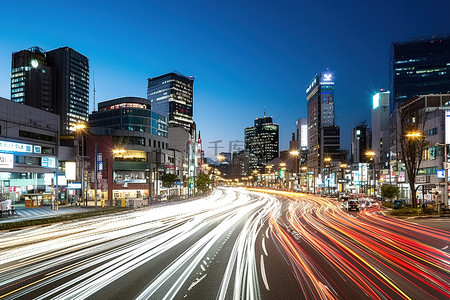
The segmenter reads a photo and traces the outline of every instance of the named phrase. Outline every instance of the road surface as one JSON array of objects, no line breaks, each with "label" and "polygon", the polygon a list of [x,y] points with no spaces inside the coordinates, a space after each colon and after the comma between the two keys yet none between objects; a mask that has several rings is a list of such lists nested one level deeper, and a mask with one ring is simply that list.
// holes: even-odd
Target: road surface
[{"label": "road surface", "polygon": [[0,299],[272,299],[365,299],[369,298],[420,299],[431,298],[448,299],[450,287],[449,272],[450,257],[447,250],[450,239],[448,232],[385,217],[377,209],[366,210],[355,217],[341,210],[336,203],[329,199],[308,195],[280,192],[223,188],[206,198],[137,211],[0,233]]}]

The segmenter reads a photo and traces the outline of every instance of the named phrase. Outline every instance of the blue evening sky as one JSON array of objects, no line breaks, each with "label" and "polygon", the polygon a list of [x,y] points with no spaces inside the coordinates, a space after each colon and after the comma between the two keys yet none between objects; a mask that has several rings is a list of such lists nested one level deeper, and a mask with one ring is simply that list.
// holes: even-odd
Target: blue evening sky
[{"label": "blue evening sky", "polygon": [[[0,97],[10,98],[10,75],[11,53],[34,46],[48,50],[67,45],[87,56],[90,61],[92,90],[92,72],[95,72],[96,102],[122,96],[135,96],[146,97],[147,77],[153,77],[176,70],[187,76],[192,75],[196,77],[194,85],[194,118],[202,136],[207,157],[214,154],[208,142],[221,139],[225,152],[231,140],[243,140],[244,127],[253,125],[254,118],[263,116],[264,110],[280,125],[280,150],[286,150],[297,119],[306,117],[306,87],[314,75],[330,68],[335,78],[336,124],[341,127],[341,149],[350,149],[351,129],[359,122],[366,120],[371,123],[371,100],[374,93],[381,88],[388,88],[388,76],[390,44],[394,41],[404,41],[414,37],[450,33],[448,18],[450,1],[423,0],[395,1],[329,1],[133,1],[1,1],[0,9]],[[91,109],[94,100],[91,93]]]}]

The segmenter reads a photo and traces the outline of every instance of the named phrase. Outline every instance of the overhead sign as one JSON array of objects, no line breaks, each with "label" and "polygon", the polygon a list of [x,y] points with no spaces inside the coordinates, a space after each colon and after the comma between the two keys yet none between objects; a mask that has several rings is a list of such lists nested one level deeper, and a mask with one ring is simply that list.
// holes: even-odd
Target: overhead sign
[{"label": "overhead sign", "polygon": [[14,160],[14,156],[13,154],[1,153],[0,154],[0,168],[13,168]]}]

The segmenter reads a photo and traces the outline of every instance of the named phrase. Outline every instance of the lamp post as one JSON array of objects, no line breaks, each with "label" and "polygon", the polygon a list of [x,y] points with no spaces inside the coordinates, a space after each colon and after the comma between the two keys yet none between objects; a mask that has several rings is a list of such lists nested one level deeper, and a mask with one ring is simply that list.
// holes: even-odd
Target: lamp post
[{"label": "lamp post", "polygon": [[345,178],[345,169],[347,168],[347,164],[343,163],[340,164],[341,171],[341,175],[342,179],[341,177],[342,182],[341,183],[342,185],[341,192],[344,192]]},{"label": "lamp post", "polygon": [[[86,206],[87,206],[87,198],[85,202],[85,197],[84,193],[85,191],[84,172],[84,165],[85,167],[84,158],[84,130],[86,127],[86,125],[82,123],[81,123],[74,125],[74,128],[77,133],[77,136],[81,131],[81,142],[82,146],[81,153],[82,151],[81,159],[82,163],[81,180],[81,187],[82,187],[81,192],[81,196],[82,204],[84,201]],[[79,147],[77,150],[78,155],[79,157]]]},{"label": "lamp post", "polygon": [[325,166],[328,172],[327,171],[328,175],[327,180],[326,179],[327,185],[327,189],[325,189],[325,176],[324,177],[324,185],[323,187],[329,195],[329,178],[328,178],[330,175],[330,171],[329,166],[330,168],[330,163],[332,159],[331,157],[325,157],[324,160],[325,164],[326,162]]}]

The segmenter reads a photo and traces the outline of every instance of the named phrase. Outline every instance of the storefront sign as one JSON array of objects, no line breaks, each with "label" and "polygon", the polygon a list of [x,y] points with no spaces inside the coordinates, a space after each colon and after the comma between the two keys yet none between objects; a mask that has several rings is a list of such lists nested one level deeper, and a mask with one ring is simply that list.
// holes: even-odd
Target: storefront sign
[{"label": "storefront sign", "polygon": [[34,146],[30,144],[17,143],[13,142],[4,141],[0,141],[0,151],[9,152],[30,153],[41,153],[41,146]]},{"label": "storefront sign", "polygon": [[13,154],[1,153],[0,154],[0,168],[13,168],[14,160],[14,156]]},{"label": "storefront sign", "polygon": [[42,157],[41,164],[42,167],[52,168],[56,168],[56,158],[54,157]]}]

